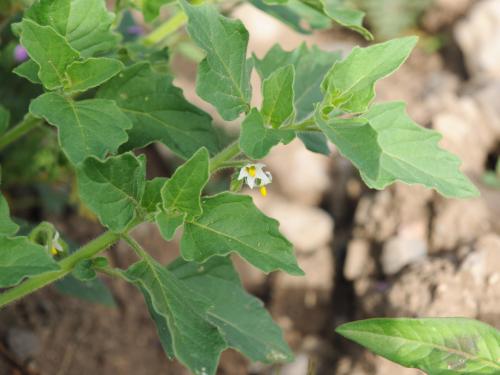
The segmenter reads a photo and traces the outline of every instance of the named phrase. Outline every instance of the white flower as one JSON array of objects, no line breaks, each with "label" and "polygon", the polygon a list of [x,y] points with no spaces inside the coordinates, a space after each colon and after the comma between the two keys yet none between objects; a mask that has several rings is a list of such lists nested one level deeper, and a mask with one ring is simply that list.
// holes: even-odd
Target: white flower
[{"label": "white flower", "polygon": [[56,230],[53,238],[52,241],[51,253],[52,255],[56,255],[60,253],[64,252],[64,250],[60,242],[59,243],[60,236],[58,232]]},{"label": "white flower", "polygon": [[244,179],[245,183],[252,189],[255,187],[259,187],[262,195],[265,196],[267,195],[267,190],[265,186],[272,182],[272,177],[271,173],[263,170],[265,165],[261,163],[255,164],[248,164],[241,168],[238,178],[238,180]]}]

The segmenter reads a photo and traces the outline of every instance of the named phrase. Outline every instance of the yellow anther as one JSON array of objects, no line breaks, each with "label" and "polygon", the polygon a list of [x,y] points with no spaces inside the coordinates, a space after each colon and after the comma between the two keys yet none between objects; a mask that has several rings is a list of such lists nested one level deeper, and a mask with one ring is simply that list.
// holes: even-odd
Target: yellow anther
[{"label": "yellow anther", "polygon": [[263,187],[260,187],[260,192],[263,197],[266,197],[267,195],[267,190],[265,186],[261,186]]},{"label": "yellow anther", "polygon": [[52,245],[51,251],[50,251],[53,256],[54,254],[54,256],[58,254],[58,250],[53,246]]},{"label": "yellow anther", "polygon": [[251,177],[255,177],[256,175],[256,170],[255,166],[249,166],[251,167],[246,167],[246,169],[248,173]]}]

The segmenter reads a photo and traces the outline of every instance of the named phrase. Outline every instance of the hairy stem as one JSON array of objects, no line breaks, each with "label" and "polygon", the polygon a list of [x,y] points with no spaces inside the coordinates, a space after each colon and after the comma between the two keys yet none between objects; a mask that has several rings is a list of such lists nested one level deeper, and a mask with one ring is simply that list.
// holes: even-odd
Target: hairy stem
[{"label": "hairy stem", "polygon": [[237,140],[231,144],[219,153],[213,157],[210,161],[210,173],[213,173],[219,169],[224,166],[224,164],[236,157],[240,154],[241,150],[240,151],[239,141]]},{"label": "hairy stem", "polygon": [[4,149],[4,148],[12,143],[39,125],[44,121],[36,118],[30,114],[27,114],[23,120],[8,131],[4,135],[0,137],[0,150]]},{"label": "hairy stem", "polygon": [[8,290],[0,295],[0,310],[6,305],[19,299],[41,288],[62,278],[71,272],[77,263],[82,260],[88,259],[103,251],[115,243],[120,239],[120,235],[108,231],[88,243],[71,255],[59,262],[60,270],[52,272],[48,272],[31,278],[27,280],[18,286]]},{"label": "hairy stem", "polygon": [[180,11],[174,15],[144,38],[143,42],[147,45],[151,45],[156,44],[160,42],[166,38],[174,33],[187,23],[187,16],[184,11]]}]

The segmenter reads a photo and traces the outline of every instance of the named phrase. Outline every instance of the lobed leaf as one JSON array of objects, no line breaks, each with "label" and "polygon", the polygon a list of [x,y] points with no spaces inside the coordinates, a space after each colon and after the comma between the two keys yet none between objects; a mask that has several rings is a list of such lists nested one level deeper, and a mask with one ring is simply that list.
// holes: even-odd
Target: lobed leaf
[{"label": "lobed leaf", "polygon": [[60,268],[44,247],[31,242],[25,237],[17,237],[9,238],[2,236],[0,238],[0,288],[10,287],[16,285],[25,278],[52,271],[56,271]]},{"label": "lobed leaf", "polygon": [[245,119],[242,124],[239,143],[242,151],[249,157],[253,159],[260,159],[266,156],[273,147],[281,142],[286,144],[292,141],[295,137],[295,133],[294,130],[269,128],[264,125],[264,118],[258,110],[252,109]]},{"label": "lobed leaf", "polygon": [[187,31],[198,46],[206,52],[206,56],[199,65],[196,85],[196,89],[199,96],[216,107],[221,116],[226,120],[234,120],[243,112],[247,112],[250,108],[249,102],[251,97],[250,74],[252,67],[251,61],[247,61],[246,56],[248,41],[248,33],[240,20],[231,20],[221,15],[213,5],[192,6],[184,0],[180,0],[181,5],[188,17]]},{"label": "lobed leaf", "polygon": [[334,65],[327,74],[322,83],[322,87],[325,97],[323,104],[323,112],[328,113],[334,109],[353,113],[366,111],[375,96],[374,86],[378,80],[391,74],[401,66],[413,49],[417,41],[417,37],[405,37],[363,48],[355,47],[348,57]]},{"label": "lobed leaf", "polygon": [[500,332],[483,323],[469,319],[461,318],[435,318],[417,319],[397,318],[393,319],[385,318],[376,318],[344,324],[336,329],[338,333],[364,346],[378,354],[403,366],[421,369],[430,375],[453,375],[457,374],[484,375],[492,375],[500,373]]},{"label": "lobed leaf", "polygon": [[262,270],[268,272],[279,269],[294,275],[303,275],[303,271],[299,267],[293,254],[292,244],[283,237],[278,229],[278,222],[262,214],[254,205],[250,197],[225,192],[202,200],[203,214],[194,220],[187,220],[184,226],[184,231],[181,241],[181,253],[184,259],[204,262],[214,256],[223,256],[235,251],[250,263]]},{"label": "lobed leaf", "polygon": [[187,101],[182,94],[181,90],[173,85],[171,75],[154,72],[148,63],[141,63],[130,66],[99,89],[97,97],[115,100],[117,104],[133,123],[133,127],[129,131],[129,142],[123,146],[123,149],[128,150],[145,146],[155,141],[160,141],[178,155],[184,158],[189,158],[200,148],[205,146],[213,154],[219,147],[218,138],[212,126],[210,116]]},{"label": "lobed leaf", "polygon": [[132,127],[130,120],[121,111],[112,100],[98,99],[91,99],[76,101],[53,92],[44,94],[33,100],[30,106],[30,112],[37,117],[42,117],[48,122],[59,129],[59,143],[71,162],[75,164],[82,162],[88,156],[104,157],[107,153],[115,153],[119,146],[127,140],[126,130]]},{"label": "lobed leaf", "polygon": [[13,68],[13,73],[17,74],[17,75],[26,79],[32,83],[37,84],[42,84],[42,82],[38,76],[38,73],[40,69],[39,65],[29,58],[28,60],[19,65],[14,69]]},{"label": "lobed leaf", "polygon": [[67,82],[65,85],[65,89],[69,92],[84,92],[100,85],[107,81],[120,72],[124,67],[120,61],[115,59],[101,57],[99,58],[89,58],[83,61],[76,61],[68,66],[66,72]]},{"label": "lobed leaf", "polygon": [[110,157],[103,161],[93,157],[86,159],[77,169],[79,193],[83,202],[96,213],[102,223],[114,232],[122,232],[131,224],[141,211],[141,202],[145,188],[145,162],[143,157],[135,157],[131,152],[117,156]]}]

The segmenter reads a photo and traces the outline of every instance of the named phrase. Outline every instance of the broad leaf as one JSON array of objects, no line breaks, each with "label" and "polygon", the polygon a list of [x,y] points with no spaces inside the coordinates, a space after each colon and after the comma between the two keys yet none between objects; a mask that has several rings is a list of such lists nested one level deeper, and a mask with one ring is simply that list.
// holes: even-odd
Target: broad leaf
[{"label": "broad leaf", "polygon": [[461,318],[394,319],[382,318],[354,322],[345,324],[337,328],[338,333],[366,347],[382,356],[407,367],[418,368],[431,375],[453,375],[457,374],[492,375],[500,373],[500,332],[483,323],[469,319]]},{"label": "broad leaf", "polygon": [[375,83],[380,79],[389,75],[399,68],[408,57],[417,42],[417,37],[406,37],[378,44],[365,48],[355,47],[346,59],[335,64],[330,70],[322,83],[322,88],[325,94],[323,105],[323,111],[327,113],[334,109],[350,112],[365,112],[375,96]]},{"label": "broad leaf", "polygon": [[248,39],[248,33],[240,20],[231,20],[221,15],[213,5],[190,6],[185,0],[179,1],[189,18],[187,28],[190,35],[197,45],[206,52],[206,58],[199,64],[196,88],[199,96],[216,107],[218,111],[225,120],[234,120],[243,112],[247,112],[250,108],[249,102],[251,97],[250,74],[252,66],[251,61],[247,61],[246,54]]},{"label": "broad leaf", "polygon": [[[220,335],[216,327],[206,320],[207,313],[211,306],[211,302],[205,297],[194,293],[180,282],[170,271],[163,267],[151,258],[147,257],[135,264],[127,270],[126,275],[129,280],[137,284],[140,290],[144,292],[155,314],[152,316],[161,322],[160,329],[166,323],[170,336],[172,347],[168,352],[172,353],[195,374],[205,374],[210,375],[215,374],[220,353],[226,348],[226,344]],[[168,348],[168,341],[162,340]]]},{"label": "broad leaf", "polygon": [[38,73],[40,69],[39,65],[33,61],[34,60],[29,59],[16,67],[13,71],[17,75],[26,79],[35,84],[42,84],[42,82],[38,76]]},{"label": "broad leaf", "polygon": [[[368,186],[378,189],[382,189],[397,180],[410,184],[421,184],[429,188],[433,188],[446,197],[454,197],[463,198],[479,195],[476,187],[459,170],[460,160],[454,155],[440,148],[438,144],[442,136],[438,133],[421,127],[412,121],[406,113],[405,104],[401,102],[392,102],[374,106],[370,111],[363,116],[377,134],[377,140],[381,150],[373,149],[375,159],[379,167],[378,177],[374,179],[366,167],[361,169],[361,174]],[[365,144],[363,147],[368,148]]]},{"label": "broad leaf", "polygon": [[10,238],[4,237],[0,237],[0,288],[3,288],[16,285],[25,278],[52,271],[57,271],[59,267],[44,247],[33,243],[25,237],[16,237]]},{"label": "broad leaf", "polygon": [[69,275],[54,284],[58,292],[84,301],[98,304],[110,307],[116,307],[116,302],[110,290],[104,282],[99,278],[95,278],[92,280],[83,282],[70,275]]},{"label": "broad leaf", "polygon": [[265,79],[278,69],[291,63],[295,69],[294,91],[295,93],[294,103],[296,111],[296,122],[304,121],[314,113],[316,103],[321,102],[323,96],[320,86],[325,75],[333,64],[340,58],[340,54],[336,52],[326,52],[321,50],[314,46],[309,49],[304,43],[301,46],[293,51],[285,51],[278,45],[274,45],[268,52],[264,58],[260,61],[254,54],[254,62],[261,79]]},{"label": "broad leaf", "polygon": [[298,132],[297,137],[301,139],[307,149],[313,152],[325,155],[327,156],[330,155],[330,149],[329,149],[326,137],[322,133],[318,132]]},{"label": "broad leaf", "polygon": [[172,240],[174,236],[176,231],[184,222],[185,218],[185,214],[183,213],[167,211],[160,211],[155,217],[156,222],[163,238],[168,241]]},{"label": "broad leaf", "polygon": [[83,61],[77,61],[68,66],[66,71],[67,77],[67,82],[65,86],[65,89],[70,92],[83,92],[100,85],[107,81],[117,74],[123,69],[123,65],[119,60],[101,57],[102,58],[90,58]]},{"label": "broad leaf", "polygon": [[327,15],[332,19],[339,24],[343,26],[351,29],[357,32],[362,35],[365,39],[370,40],[374,39],[373,35],[367,29],[363,27],[363,21],[365,13],[351,8],[345,5],[345,2],[342,0],[321,0],[323,7],[323,12]]},{"label": "broad leaf", "polygon": [[260,159],[264,157],[268,154],[272,147],[281,142],[286,144],[292,141],[295,136],[295,132],[292,130],[271,128],[265,126],[263,117],[259,111],[253,108],[242,124],[239,143],[242,150],[246,155],[253,159]]},{"label": "broad leaf", "polygon": [[10,212],[7,201],[0,192],[0,236],[11,236],[15,234],[18,230],[18,226],[14,223],[10,217]]},{"label": "broad leaf", "polygon": [[130,67],[101,87],[98,93],[98,97],[116,100],[117,104],[133,123],[133,128],[129,131],[130,141],[122,148],[129,149],[142,147],[154,141],[160,141],[181,157],[188,158],[201,147],[205,146],[212,153],[218,149],[218,139],[212,126],[210,116],[185,100],[180,89],[174,86],[170,75],[154,72],[148,63],[140,63]]},{"label": "broad leaf", "polygon": [[65,72],[68,65],[80,58],[78,52],[71,47],[66,40],[51,27],[47,26],[41,26],[34,22],[28,19],[24,19],[22,23],[22,28],[21,43],[26,49],[31,58],[40,68],[38,75],[43,84],[47,89],[52,90],[62,87],[66,82]]},{"label": "broad leaf", "polygon": [[163,210],[167,211],[184,213],[190,218],[198,216],[202,213],[201,201],[200,197],[203,189],[209,180],[209,154],[206,148],[202,148],[197,152],[186,162],[176,170],[172,177],[166,182],[161,191],[163,206]]},{"label": "broad leaf", "polygon": [[366,119],[340,119],[336,118],[328,120],[324,120],[319,112],[316,118],[316,122],[323,132],[337,148],[343,156],[347,158],[364,174],[375,180],[379,175],[380,171],[379,166],[382,150],[377,140],[378,134],[368,122]]},{"label": "broad leaf", "polygon": [[203,214],[195,220],[187,221],[184,226],[184,232],[181,242],[181,252],[184,259],[204,262],[213,256],[221,256],[236,252],[250,263],[266,272],[280,269],[294,275],[303,275],[302,271],[298,266],[294,257],[292,244],[283,237],[279,231],[277,221],[262,214],[254,205],[251,198],[247,196],[228,193],[222,193],[217,195],[203,199]]},{"label": "broad leaf", "polygon": [[270,125],[275,128],[279,127],[294,115],[294,89],[295,71],[293,65],[287,65],[278,69],[271,74],[264,80],[262,85],[263,101],[261,111],[266,125]]},{"label": "broad leaf", "polygon": [[105,0],[39,0],[26,12],[25,17],[30,19],[42,26],[50,26],[62,36],[74,49],[78,51],[82,57],[89,57],[99,52],[107,51],[115,47],[119,39],[118,34],[113,33],[110,28],[114,19],[114,14],[107,11]]},{"label": "broad leaf", "polygon": [[145,164],[143,156],[138,158],[130,153],[108,158],[102,161],[93,157],[86,159],[77,170],[79,191],[82,201],[96,213],[102,223],[114,232],[123,232],[134,220],[142,209],[140,204],[145,190]]},{"label": "broad leaf", "polygon": [[56,93],[45,93],[31,102],[30,112],[38,117],[42,117],[50,123],[59,129],[59,143],[72,163],[77,164],[89,156],[103,157],[108,153],[115,153],[119,146],[127,140],[126,130],[130,129],[132,125],[128,117],[123,114],[113,101],[101,99],[91,99],[79,101],[74,101]]},{"label": "broad leaf", "polygon": [[208,311],[207,319],[217,327],[229,346],[234,348],[244,354],[252,360],[264,363],[284,362],[292,359],[293,355],[283,338],[281,330],[273,321],[260,300],[247,293],[241,284],[238,276],[230,260],[225,257],[214,257],[202,265],[194,262],[189,262],[179,259],[167,267],[189,288],[197,293],[206,297],[212,302],[213,308]]}]

